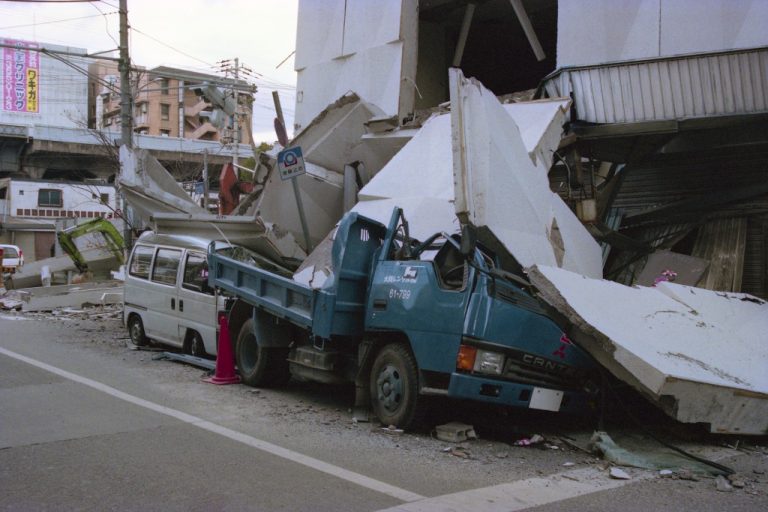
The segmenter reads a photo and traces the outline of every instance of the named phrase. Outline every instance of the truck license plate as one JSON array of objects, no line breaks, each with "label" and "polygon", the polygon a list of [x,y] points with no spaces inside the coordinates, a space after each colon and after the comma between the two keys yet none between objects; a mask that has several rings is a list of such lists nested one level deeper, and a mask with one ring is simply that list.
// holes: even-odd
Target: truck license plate
[{"label": "truck license plate", "polygon": [[529,408],[550,411],[559,411],[563,397],[564,392],[536,387],[534,387],[529,404]]}]

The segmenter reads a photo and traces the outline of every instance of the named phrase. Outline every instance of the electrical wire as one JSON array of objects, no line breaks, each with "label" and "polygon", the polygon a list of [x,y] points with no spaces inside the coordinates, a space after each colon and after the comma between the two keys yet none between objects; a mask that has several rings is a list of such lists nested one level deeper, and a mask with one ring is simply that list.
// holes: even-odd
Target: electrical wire
[{"label": "electrical wire", "polygon": [[174,47],[136,28],[131,25],[130,30],[146,37],[180,54],[197,61],[202,63],[210,67],[216,67],[213,64],[198,58]]},{"label": "electrical wire", "polygon": [[46,25],[51,24],[62,23],[79,20],[103,16],[118,14],[118,11],[104,13],[91,15],[76,17],[48,21],[25,24],[0,27],[0,30],[7,30],[20,28],[35,27],[41,25]]},{"label": "electrical wire", "polygon": [[96,9],[104,18],[105,22],[105,31],[110,38],[116,45],[116,46],[120,47],[120,44],[115,38],[109,29],[109,21],[106,15],[95,3],[89,4]]}]

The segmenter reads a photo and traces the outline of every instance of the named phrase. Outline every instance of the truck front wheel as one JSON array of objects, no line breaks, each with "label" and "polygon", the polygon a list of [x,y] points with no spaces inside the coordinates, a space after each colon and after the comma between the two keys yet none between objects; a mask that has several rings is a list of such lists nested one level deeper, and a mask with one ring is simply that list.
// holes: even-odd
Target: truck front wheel
[{"label": "truck front wheel", "polygon": [[245,384],[256,387],[275,387],[284,385],[290,378],[287,359],[287,349],[271,347],[264,347],[259,344],[254,332],[254,322],[251,317],[242,325],[236,342],[235,353],[236,363],[242,379]]},{"label": "truck front wheel", "polygon": [[383,347],[377,355],[372,366],[370,378],[371,404],[374,413],[383,424],[397,426],[403,428],[409,428],[422,421],[424,410],[423,397],[419,396],[418,389],[418,369],[414,358],[407,346],[401,343],[392,343]]}]

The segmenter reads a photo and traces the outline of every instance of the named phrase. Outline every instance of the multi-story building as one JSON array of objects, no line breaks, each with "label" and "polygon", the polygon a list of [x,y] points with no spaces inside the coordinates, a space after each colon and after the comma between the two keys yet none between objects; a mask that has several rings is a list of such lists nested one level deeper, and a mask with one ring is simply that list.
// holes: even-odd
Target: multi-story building
[{"label": "multi-story building", "polygon": [[[149,70],[141,68],[134,75],[134,129],[137,133],[198,140],[250,143],[249,127],[252,119],[252,94],[240,91],[224,90],[224,94],[238,95],[238,109],[235,116],[223,119],[219,127],[210,121],[214,108],[206,94],[205,85],[209,83],[221,83],[222,77],[167,67],[158,67]],[[119,132],[121,128],[120,82],[117,67],[114,63],[99,62],[89,66],[89,109],[90,127],[102,130]],[[239,81],[239,88],[248,87],[245,82]]]}]

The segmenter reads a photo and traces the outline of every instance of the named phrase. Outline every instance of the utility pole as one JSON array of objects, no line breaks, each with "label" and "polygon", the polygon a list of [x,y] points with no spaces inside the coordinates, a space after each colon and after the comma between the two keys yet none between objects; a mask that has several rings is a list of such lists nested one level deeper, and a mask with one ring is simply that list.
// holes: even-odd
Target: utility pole
[{"label": "utility pole", "polygon": [[203,153],[203,207],[207,213],[209,212],[208,208],[209,204],[209,185],[208,181],[209,177],[208,170],[208,150],[204,148]]},{"label": "utility pole", "polygon": [[[133,148],[133,113],[130,80],[130,61],[128,43],[128,17],[127,0],[119,0],[119,37],[120,41],[119,56],[119,61],[121,104],[121,131],[122,145],[129,149]],[[132,234],[130,225],[127,219],[127,203],[123,195],[122,200],[123,232],[125,250],[129,253],[132,246]]]},{"label": "utility pole", "polygon": [[[233,86],[232,93],[235,100],[235,114],[233,115],[234,141],[235,144],[234,149],[233,162],[236,167],[239,162],[240,125],[239,117],[239,94]],[[239,73],[239,58],[235,56],[234,61],[235,65],[234,70],[235,85],[238,83]]]},{"label": "utility pole", "polygon": [[235,145],[233,159],[234,164],[237,165],[239,157],[239,146],[241,135],[243,111],[240,104],[238,91],[243,90],[243,86],[239,83],[242,75],[246,80],[255,76],[253,71],[249,68],[241,64],[239,58],[236,57],[231,60],[227,59],[218,62],[221,72],[225,73],[225,76],[230,76],[230,72],[233,79],[230,87],[230,91],[235,102],[235,112],[232,116],[232,140]]},{"label": "utility pole", "polygon": [[120,46],[119,53],[120,57],[119,64],[119,68],[121,84],[120,88],[121,96],[121,128],[122,144],[131,149],[133,146],[132,136],[133,132],[133,123],[132,100],[130,86],[130,61],[128,43],[128,33],[127,0],[119,0],[119,30]]}]

